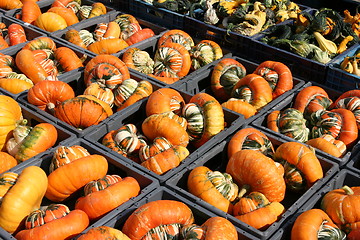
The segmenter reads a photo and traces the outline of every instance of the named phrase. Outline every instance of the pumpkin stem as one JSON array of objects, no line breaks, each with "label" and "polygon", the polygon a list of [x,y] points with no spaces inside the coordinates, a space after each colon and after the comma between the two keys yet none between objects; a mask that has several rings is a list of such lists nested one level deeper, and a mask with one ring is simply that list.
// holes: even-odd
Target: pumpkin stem
[{"label": "pumpkin stem", "polygon": [[353,195],[354,193],[352,189],[346,185],[341,188],[345,191],[345,193],[348,195]]},{"label": "pumpkin stem", "polygon": [[27,125],[28,121],[27,119],[23,119],[16,121],[16,126],[22,125],[23,126]]},{"label": "pumpkin stem", "polygon": [[241,189],[240,189],[238,194],[238,198],[242,198],[246,193],[250,191],[251,188],[250,185],[246,184],[244,185],[243,185]]},{"label": "pumpkin stem", "polygon": [[55,105],[56,104],[49,102],[51,103],[48,103],[46,104],[47,108],[50,112],[51,113],[53,114],[54,113]]}]

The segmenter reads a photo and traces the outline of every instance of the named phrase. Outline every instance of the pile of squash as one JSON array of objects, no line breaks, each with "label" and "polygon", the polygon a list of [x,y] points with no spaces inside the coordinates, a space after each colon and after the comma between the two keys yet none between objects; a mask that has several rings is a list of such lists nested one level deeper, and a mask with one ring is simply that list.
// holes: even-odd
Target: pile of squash
[{"label": "pile of squash", "polygon": [[191,72],[200,68],[210,63],[223,57],[223,52],[220,46],[216,42],[209,40],[202,40],[195,45],[193,38],[187,33],[178,29],[172,29],[161,35],[157,42],[154,56],[151,56],[147,51],[136,48],[128,48],[123,54],[121,58],[124,63],[129,67],[141,73],[146,74],[164,83],[171,84],[186,76]]},{"label": "pile of squash", "polygon": [[342,157],[347,151],[353,147],[358,140],[359,123],[358,108],[358,102],[360,98],[360,91],[356,89],[348,91],[340,95],[335,101],[331,100],[327,92],[322,87],[316,86],[308,86],[299,91],[294,100],[292,106],[282,110],[275,110],[266,116],[266,126],[273,131],[278,132],[294,139],[300,142],[306,143],[327,153],[336,157]]},{"label": "pile of squash", "polygon": [[161,88],[151,93],[146,102],[146,117],[139,122],[128,123],[115,130],[111,131],[104,136],[102,140],[102,144],[116,152],[140,164],[151,171],[159,175],[163,174],[179,165],[190,153],[188,147],[190,145],[196,148],[200,147],[217,134],[224,130],[225,126],[225,119],[223,110],[219,102],[207,93],[200,93],[193,96],[187,103],[181,94],[176,90],[169,88]]},{"label": "pile of squash", "polygon": [[291,230],[291,239],[296,239],[303,240],[313,238],[323,237],[331,239],[342,239],[355,240],[360,238],[360,230],[358,227],[360,219],[359,216],[359,209],[357,203],[360,197],[360,188],[357,183],[353,188],[345,185],[343,187],[334,189],[326,193],[321,199],[320,208],[315,208],[302,212],[296,219]]},{"label": "pile of squash", "polygon": [[37,2],[38,1],[26,0],[22,2],[21,9],[21,13],[15,15],[15,17],[25,22],[33,25],[48,32],[53,32],[64,29],[83,20],[103,15],[107,13],[107,7],[103,3],[99,2],[95,2],[91,5],[82,5],[81,0],[55,0],[47,11],[43,13]]},{"label": "pile of squash", "polygon": [[57,47],[56,43],[49,37],[40,37],[28,42],[17,52],[15,56],[7,55],[0,53],[0,62],[1,66],[0,81],[0,87],[13,94],[17,94],[29,89],[35,84],[41,81],[48,80],[56,80],[61,73],[68,72],[83,67],[83,58],[78,56],[73,50],[67,47]]},{"label": "pile of squash", "polygon": [[92,33],[86,29],[78,30],[74,29],[70,29],[65,33],[64,38],[68,41],[80,47],[88,50],[97,54],[114,54],[131,45],[149,38],[155,35],[155,34],[151,28],[142,28],[137,19],[133,16],[129,14],[119,14],[113,21],[107,22],[102,22],[97,24],[95,29]]},{"label": "pile of squash", "polygon": [[290,192],[298,195],[303,193],[324,177],[324,171],[320,161],[313,151],[304,144],[297,142],[286,142],[280,143],[276,148],[268,137],[262,132],[252,127],[248,127],[237,131],[230,139],[224,151],[227,151],[226,170],[222,173],[220,170],[214,171],[205,166],[198,166],[191,170],[187,178],[187,190],[192,194],[219,209],[233,216],[240,221],[260,230],[265,230],[272,224],[280,219],[282,215],[286,210],[285,206],[281,203]]}]

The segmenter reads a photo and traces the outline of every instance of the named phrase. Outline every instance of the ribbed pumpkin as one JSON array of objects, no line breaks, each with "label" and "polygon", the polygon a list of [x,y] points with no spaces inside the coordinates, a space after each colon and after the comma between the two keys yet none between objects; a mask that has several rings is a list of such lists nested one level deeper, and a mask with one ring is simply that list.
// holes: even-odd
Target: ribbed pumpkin
[{"label": "ribbed pumpkin", "polygon": [[331,108],[344,108],[349,110],[352,111],[356,118],[357,122],[358,129],[360,129],[360,118],[359,109],[360,91],[357,89],[353,90],[351,90],[344,93],[340,96],[337,99],[330,107]]},{"label": "ribbed pumpkin", "polygon": [[122,57],[122,61],[126,64],[126,66],[144,74],[149,74],[153,73],[154,67],[154,61],[150,56],[148,52],[141,50],[138,48],[129,48],[123,53]]},{"label": "ribbed pumpkin", "polygon": [[194,71],[210,63],[223,57],[223,53],[221,47],[215,42],[211,40],[202,40],[194,46],[193,46],[189,52],[190,52],[191,60],[191,67]]},{"label": "ribbed pumpkin", "polygon": [[114,94],[112,90],[106,87],[102,87],[100,82],[93,82],[85,89],[83,94],[86,95],[90,95],[94,96],[99,99],[105,102],[111,106],[112,108],[114,101]]},{"label": "ribbed pumpkin", "polygon": [[170,30],[165,32],[159,39],[157,45],[158,47],[166,43],[170,42],[174,42],[182,45],[189,51],[195,45],[193,40],[191,36],[187,33],[182,30],[178,29],[172,29]]},{"label": "ribbed pumpkin", "polygon": [[306,125],[306,119],[304,119],[303,114],[299,110],[292,108],[288,108],[282,111],[276,110],[271,112],[267,117],[267,127],[273,131],[278,132],[301,142],[306,142],[309,138],[309,133],[310,131]]},{"label": "ribbed pumpkin", "polygon": [[8,153],[0,151],[0,173],[2,173],[10,169],[18,164],[16,159]]},{"label": "ribbed pumpkin", "polygon": [[231,98],[225,102],[221,103],[222,107],[226,108],[233,111],[243,115],[246,120],[257,113],[257,109],[254,106],[247,102],[241,99]]},{"label": "ribbed pumpkin", "polygon": [[151,93],[147,101],[146,106],[146,116],[150,116],[150,115],[162,113],[171,111],[175,114],[180,114],[181,110],[185,103],[184,99],[180,93],[174,89],[170,88],[161,88]]},{"label": "ribbed pumpkin", "polygon": [[8,75],[7,74],[6,78],[0,78],[0,88],[1,88],[11,93],[16,94],[20,93],[31,88],[33,86],[33,82],[24,75],[22,74],[12,74],[12,73]]},{"label": "ribbed pumpkin", "polygon": [[53,12],[47,12],[43,13],[35,20],[34,25],[48,32],[53,32],[64,29],[68,26],[66,20],[61,16],[60,15]]},{"label": "ribbed pumpkin", "polygon": [[92,228],[89,231],[81,235],[78,239],[79,240],[92,240],[105,239],[110,238],[108,239],[127,240],[131,240],[126,235],[119,230],[118,229],[106,226],[100,226]]},{"label": "ribbed pumpkin", "polygon": [[82,157],[88,156],[91,154],[83,147],[78,145],[74,145],[69,147],[65,146],[61,146],[57,147],[55,151],[50,164],[49,170],[50,174],[52,172],[56,169],[60,167],[78,159]]}]

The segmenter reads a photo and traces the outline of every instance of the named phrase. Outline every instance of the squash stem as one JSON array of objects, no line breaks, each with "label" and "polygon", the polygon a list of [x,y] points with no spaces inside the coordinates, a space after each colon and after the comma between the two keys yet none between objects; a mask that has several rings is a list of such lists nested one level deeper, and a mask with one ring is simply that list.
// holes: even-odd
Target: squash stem
[{"label": "squash stem", "polygon": [[353,190],[349,187],[345,185],[345,186],[342,187],[342,188],[345,192],[347,195],[353,195],[354,194]]},{"label": "squash stem", "polygon": [[251,188],[250,185],[246,184],[244,185],[243,185],[241,189],[240,189],[238,194],[238,198],[242,198],[245,194],[249,192]]}]

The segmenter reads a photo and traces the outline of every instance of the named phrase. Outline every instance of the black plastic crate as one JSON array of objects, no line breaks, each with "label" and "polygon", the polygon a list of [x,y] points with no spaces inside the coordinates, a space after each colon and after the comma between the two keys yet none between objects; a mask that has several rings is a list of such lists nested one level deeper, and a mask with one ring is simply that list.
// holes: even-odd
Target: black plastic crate
[{"label": "black plastic crate", "polygon": [[333,89],[340,91],[346,91],[355,89],[359,89],[360,81],[360,76],[346,72],[340,68],[340,65],[344,58],[348,56],[353,56],[360,46],[359,44],[357,44],[349,49],[346,53],[341,55],[342,56],[338,58],[332,62],[329,66],[325,83],[326,86],[328,86]]},{"label": "black plastic crate", "polygon": [[[91,32],[93,32],[96,28],[98,23],[107,23],[111,21],[115,21],[117,15],[126,14],[121,12],[115,11],[113,11],[108,14],[99,17],[95,19],[91,18],[86,21],[70,26],[66,29],[57,31],[53,33],[50,33],[51,36],[75,48],[84,50],[84,49],[66,40],[65,37],[66,32],[72,29],[79,31],[83,29],[85,29]],[[167,29],[165,28],[144,20],[137,18],[137,19],[139,23],[142,28],[149,28],[153,30],[156,36],[166,31]],[[86,52],[91,56],[93,56],[98,55],[86,49],[85,52]],[[117,53],[113,54],[114,55],[118,55],[123,52],[127,49],[131,47],[133,47],[133,45],[128,46],[130,47],[124,49]],[[156,37],[154,36],[149,39]]]},{"label": "black plastic crate", "polygon": [[[212,217],[216,217],[217,215],[179,195],[176,193],[165,187],[161,187],[152,192],[142,199],[124,211],[118,210],[118,212],[108,216],[100,220],[86,229],[83,233],[87,232],[89,229],[100,226],[107,226],[115,228],[121,230],[127,218],[138,208],[146,203],[155,201],[160,200],[173,200],[181,202],[185,204],[190,208],[193,213],[196,225],[200,225],[208,219]],[[256,237],[245,231],[235,226],[238,234],[238,239],[244,240],[245,239],[257,239]]]},{"label": "black plastic crate", "polygon": [[[193,73],[189,74],[187,81],[183,82],[175,83],[173,87],[180,90],[188,92],[191,94],[196,94],[200,92],[205,92],[215,97],[210,85],[211,85],[211,78],[212,72],[217,63],[221,61],[221,59],[208,65]],[[244,124],[247,124],[253,121],[261,115],[265,113],[274,106],[278,103],[283,101],[289,94],[301,88],[305,83],[304,81],[298,78],[293,78],[293,89],[286,92],[277,98],[270,102],[265,106],[255,115],[244,120]],[[242,64],[245,68],[247,74],[253,73],[259,64],[252,62],[240,57],[236,56],[229,57],[234,59]],[[242,114],[236,113],[240,115]]]},{"label": "black plastic crate", "polygon": [[[292,106],[297,95],[299,91],[306,87],[313,85],[322,87],[328,94],[330,98],[334,101],[343,93],[328,88],[325,86],[320,84],[308,82],[303,87],[292,93],[288,96],[281,102],[276,105],[258,118],[250,124],[259,128],[264,132],[270,132],[277,135],[282,138],[288,141],[297,141],[280,133],[275,132],[266,127],[266,121],[268,114],[275,110],[283,110],[287,108]],[[360,141],[358,141],[352,148],[347,150],[346,154],[340,158],[331,155],[321,150],[314,148],[317,154],[323,156],[332,161],[336,162],[341,167],[345,165],[349,160],[353,158],[355,154],[359,151],[360,147]]]},{"label": "black plastic crate", "polygon": [[[168,84],[159,80],[155,78],[139,72],[133,69],[129,68],[130,72],[134,72],[154,82],[156,82],[160,85],[165,86],[170,86],[174,88],[176,88],[176,86],[180,85],[185,82],[189,82],[194,81],[194,78],[197,78],[197,73],[203,69],[208,68],[206,67],[212,64],[208,64],[208,65],[202,67],[196,70],[190,70],[188,74],[174,83],[170,84]],[[128,48],[137,48],[144,51],[148,52],[151,58],[153,59],[155,55],[157,48],[157,43],[159,39],[160,39],[162,35],[158,35],[140,42],[132,45]],[[232,53],[227,49],[226,48],[222,48],[223,56],[222,58],[229,57],[231,57]],[[118,56],[122,60],[122,56],[126,50],[127,49],[125,49],[116,54],[116,56]],[[202,40],[195,38],[192,37],[194,41],[195,45]]]},{"label": "black plastic crate", "polygon": [[[346,168],[352,170],[352,171],[358,173],[356,174],[360,174],[360,152],[359,152],[352,157],[350,161],[346,164]],[[359,184],[360,186],[360,183]]]},{"label": "black plastic crate", "polygon": [[[12,10],[8,11],[5,15],[17,20],[15,21],[17,21],[30,26],[38,31],[42,32],[45,34],[50,36],[50,32],[47,31],[36,26],[32,24],[26,23],[20,19],[22,18],[20,17],[22,10],[23,9],[19,8]],[[51,6],[54,1],[54,0],[48,1],[50,0],[44,0],[36,2],[39,6],[42,13],[44,13],[48,11],[51,7]],[[82,0],[81,2],[81,6],[86,5],[90,5],[90,6],[94,3],[99,1],[86,0]],[[105,15],[110,13],[115,10],[109,6],[105,5],[107,11]],[[80,24],[80,23],[88,21],[90,19],[84,19],[75,24],[74,24],[70,26],[74,26]],[[96,16],[98,17],[94,17],[94,19],[97,19],[102,16]]]},{"label": "black plastic crate", "polygon": [[325,194],[332,190],[341,188],[345,185],[350,187],[359,186],[360,180],[360,176],[358,173],[354,173],[348,170],[344,169],[338,173],[324,186],[306,202],[306,204],[301,207],[291,218],[272,236],[268,239],[275,240],[283,240],[290,239],[291,235],[291,231],[294,223],[298,216],[302,213],[308,210],[315,208],[320,209],[320,204],[321,200]]},{"label": "black plastic crate", "polygon": [[[203,145],[197,149],[189,143],[187,147],[190,153],[188,157],[182,161],[178,167],[172,169],[161,175],[155,173],[114,151],[108,148],[102,144],[103,137],[110,131],[119,129],[122,126],[129,123],[134,124],[140,132],[142,122],[146,117],[145,109],[147,98],[132,107],[118,115],[114,116],[111,120],[93,130],[83,137],[89,141],[92,142],[102,149],[124,161],[134,165],[146,173],[157,179],[162,183],[166,181],[170,177],[205,153],[213,146],[217,144],[241,126],[244,118],[224,109],[224,115],[226,126],[224,130],[214,136]],[[179,92],[183,97],[186,103],[189,101],[192,95],[179,91]]]},{"label": "black plastic crate", "polygon": [[[74,127],[64,122],[47,112],[40,109],[36,106],[31,104],[27,101],[27,91],[26,93],[21,94],[17,101],[21,102],[24,105],[53,122],[67,129],[76,135],[76,136],[81,137],[88,133],[90,133],[94,131],[102,125],[111,120],[110,119],[122,114],[127,111],[133,107],[132,105],[120,111],[116,112],[116,106],[113,107],[113,115],[104,120],[97,125],[91,126],[85,129],[81,130]],[[78,71],[62,78],[61,80],[69,84],[73,89],[75,93],[75,96],[82,95],[86,88],[85,83],[83,77],[85,71]],[[145,80],[136,74],[130,74],[131,78],[137,81]],[[148,81],[152,84],[154,91],[160,87],[155,83]],[[138,105],[143,100],[139,100],[141,101],[133,104],[134,105]]]},{"label": "black plastic crate", "polygon": [[[140,186],[140,192],[138,196],[132,198],[115,209],[106,214],[101,218],[89,223],[92,224],[96,224],[97,221],[104,221],[108,219],[108,215],[112,216],[119,211],[123,211],[127,209],[134,204],[145,198],[151,192],[158,188],[159,184],[157,180],[148,176],[144,176],[140,171],[128,164],[123,162],[119,162],[118,160],[107,154],[92,144],[83,139],[78,138],[71,141],[67,141],[62,144],[62,146],[68,146],[78,145],[83,147],[88,150],[89,154],[96,154],[104,156],[108,162],[108,174],[112,175],[114,174],[118,175],[122,177],[130,176],[135,178],[138,182]],[[39,159],[33,161],[25,167],[32,166],[39,166],[45,171],[48,176],[49,172],[49,168],[55,149],[51,150],[53,151],[48,151],[46,155],[44,155]],[[69,207],[70,210],[74,209],[76,199],[81,196],[81,190],[79,190],[70,198],[62,202]],[[4,239],[16,239],[1,228],[0,229],[0,236]],[[44,206],[54,203],[45,197],[44,197],[41,205]],[[24,168],[24,167],[15,169],[12,172],[20,173]]]},{"label": "black plastic crate", "polygon": [[[20,25],[23,27],[26,37],[27,41],[29,41],[41,36],[45,36],[46,35],[42,32],[38,31],[35,29],[26,24],[21,23],[15,20],[4,15],[1,15],[0,18],[0,22],[4,23],[7,27],[12,24],[15,23]],[[21,46],[25,45],[27,43],[21,43],[16,45],[10,46],[7,48],[6,49],[10,51],[15,48]],[[0,50],[1,53],[5,50],[3,49],[4,50]]]},{"label": "black plastic crate", "polygon": [[164,8],[158,8],[142,0],[128,0],[129,7],[127,11],[137,17],[170,29],[184,29],[185,22],[184,21],[185,15],[181,14],[168,10]]},{"label": "black plastic crate", "polygon": [[32,161],[37,160],[43,155],[48,152],[53,150],[53,149],[67,141],[71,141],[75,139],[76,138],[75,134],[74,134],[62,127],[53,123],[42,116],[36,112],[32,111],[32,110],[21,104],[19,104],[21,108],[22,112],[23,119],[27,119],[27,126],[31,126],[33,127],[38,124],[41,123],[50,123],[56,128],[58,136],[56,142],[53,147],[52,147],[37,155],[31,158],[20,163],[12,168],[16,170],[17,169],[22,168],[25,166],[29,165]]},{"label": "black plastic crate", "polygon": [[[276,232],[282,224],[288,220],[299,208],[307,202],[309,198],[317,192],[330,179],[337,173],[339,169],[338,164],[332,162],[323,157],[317,155],[323,169],[324,177],[316,182],[312,187],[302,194],[300,193],[293,193],[286,190],[285,199],[281,202],[284,206],[286,210],[278,221],[269,226],[265,231],[258,230],[242,222],[231,215],[213,206],[190,193],[187,188],[187,180],[191,170],[199,166],[205,166],[214,171],[225,172],[228,161],[227,150],[228,143],[231,137],[231,136],[215,146],[205,154],[197,159],[195,162],[188,166],[166,181],[166,186],[190,200],[190,201],[198,204],[220,216],[227,218],[236,226],[253,235],[260,239],[266,239]],[[280,138],[275,135],[261,131],[267,136],[274,146],[275,150],[281,143],[288,142]]]},{"label": "black plastic crate", "polygon": [[[55,43],[57,48],[62,47],[67,47],[74,51],[74,52],[80,59],[83,58],[84,60],[83,64],[84,66],[89,62],[90,58],[83,50],[74,48],[71,47],[66,44],[51,37],[48,38],[52,39]],[[15,63],[16,54],[26,45],[24,44],[19,44],[10,48],[6,48],[1,52],[6,55],[10,55],[14,60]],[[61,81],[66,81],[67,79],[68,78],[73,76],[75,73],[84,69],[84,67],[82,67],[68,72],[64,72],[58,75],[58,79]],[[10,96],[15,99],[18,99],[22,94],[27,93],[28,89],[20,93],[16,94],[11,93],[5,90],[6,89],[1,89],[2,92],[6,95]],[[15,69],[17,73],[23,73],[16,68]],[[38,37],[33,39],[33,40],[38,38],[40,37]],[[46,37],[44,36],[39,36],[42,37]]]}]

